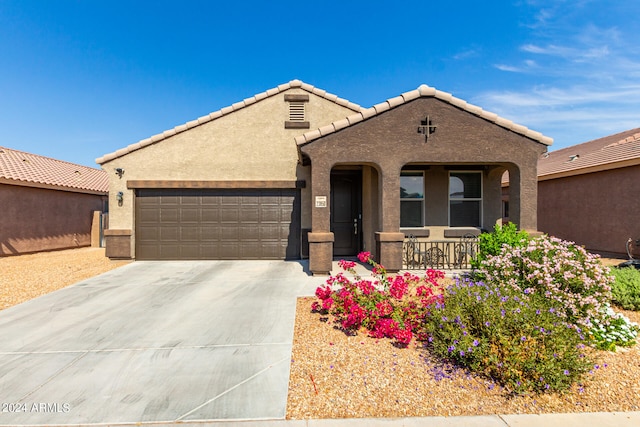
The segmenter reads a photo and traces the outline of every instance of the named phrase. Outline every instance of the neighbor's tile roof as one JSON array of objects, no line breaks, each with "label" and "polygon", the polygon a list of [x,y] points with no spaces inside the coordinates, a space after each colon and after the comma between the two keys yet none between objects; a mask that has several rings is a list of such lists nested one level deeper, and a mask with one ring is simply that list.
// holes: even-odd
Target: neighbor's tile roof
[{"label": "neighbor's tile roof", "polygon": [[544,154],[538,161],[538,180],[544,180],[616,168],[640,163],[640,127],[623,132]]},{"label": "neighbor's tile roof", "polygon": [[306,144],[314,140],[375,116],[381,113],[418,98],[423,97],[433,97],[444,101],[448,103],[507,129],[546,145],[550,145],[554,142],[552,138],[545,136],[540,133],[501,117],[494,113],[488,112],[477,106],[470,104],[465,101],[455,97],[448,93],[440,91],[426,85],[421,85],[417,89],[405,93],[345,118],[318,129],[307,132],[295,138],[297,144],[302,145]]},{"label": "neighbor's tile roof", "polygon": [[108,178],[105,171],[42,156],[3,147],[0,147],[0,183],[48,188],[71,191],[104,194],[108,193]]},{"label": "neighbor's tile roof", "polygon": [[144,147],[155,143],[192,128],[214,120],[267,98],[292,88],[299,88],[357,112],[364,109],[356,104],[296,79],[255,95],[242,101],[238,102],[202,117],[138,142],[116,151],[105,155],[95,160],[97,164],[102,164]]}]

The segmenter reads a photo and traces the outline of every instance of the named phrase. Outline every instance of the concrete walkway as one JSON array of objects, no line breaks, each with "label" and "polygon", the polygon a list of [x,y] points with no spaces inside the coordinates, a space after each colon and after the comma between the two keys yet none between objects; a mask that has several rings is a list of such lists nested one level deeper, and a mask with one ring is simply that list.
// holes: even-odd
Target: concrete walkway
[{"label": "concrete walkway", "polygon": [[330,427],[337,426],[487,426],[640,426],[640,412],[626,413],[515,415],[381,419],[285,420],[296,297],[311,294],[326,278],[309,276],[304,262],[254,261],[209,261],[205,262],[136,262],[61,290],[0,312],[0,425],[47,425],[250,426]]}]

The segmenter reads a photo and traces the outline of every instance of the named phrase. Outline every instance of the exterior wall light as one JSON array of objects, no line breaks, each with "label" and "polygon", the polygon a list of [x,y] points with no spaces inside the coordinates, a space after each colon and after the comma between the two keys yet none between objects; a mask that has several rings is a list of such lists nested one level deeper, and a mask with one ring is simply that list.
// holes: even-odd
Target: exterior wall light
[{"label": "exterior wall light", "polygon": [[123,204],[123,197],[124,195],[122,191],[119,191],[116,195],[116,199],[118,203],[118,206],[122,206]]}]

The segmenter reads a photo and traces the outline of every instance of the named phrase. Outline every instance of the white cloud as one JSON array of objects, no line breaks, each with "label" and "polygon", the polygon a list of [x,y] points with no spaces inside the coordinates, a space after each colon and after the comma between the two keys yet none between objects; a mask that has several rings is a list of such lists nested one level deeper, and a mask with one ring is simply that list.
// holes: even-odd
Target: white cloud
[{"label": "white cloud", "polygon": [[[640,5],[621,7],[615,4],[608,5],[602,0],[586,0],[582,2],[527,0],[528,5],[539,9],[535,15],[535,23],[527,27],[531,30],[528,39],[510,56],[512,60],[502,60],[493,67],[508,73],[520,73],[517,78],[500,80],[502,88],[484,91],[469,100],[487,109],[556,139],[556,147],[575,144],[625,130],[640,127],[640,46],[637,42],[638,24],[627,19],[635,12],[640,12]],[[603,7],[608,7],[606,16],[596,10]],[[615,16],[625,25],[617,26]]]}]

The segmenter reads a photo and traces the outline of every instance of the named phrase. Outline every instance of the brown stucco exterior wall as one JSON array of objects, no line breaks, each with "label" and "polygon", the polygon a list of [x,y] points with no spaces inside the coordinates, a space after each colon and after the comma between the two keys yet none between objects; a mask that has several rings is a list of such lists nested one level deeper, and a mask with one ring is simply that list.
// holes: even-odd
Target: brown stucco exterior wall
[{"label": "brown stucco exterior wall", "polygon": [[91,245],[91,235],[93,211],[102,211],[105,196],[4,184],[0,184],[0,256],[14,255],[26,253],[79,247]]},{"label": "brown stucco exterior wall", "polygon": [[626,255],[625,243],[628,238],[640,239],[640,204],[638,200],[640,193],[640,166],[628,167],[562,178],[540,181],[538,193],[538,221],[540,230],[551,235],[583,245],[589,250],[609,254]]},{"label": "brown stucco exterior wall", "polygon": [[[330,195],[330,172],[336,165],[366,165],[377,169],[379,201],[377,207],[378,227],[375,231],[379,260],[390,270],[401,267],[401,259],[398,249],[404,235],[400,231],[400,173],[403,166],[410,164],[430,165],[432,177],[444,187],[434,186],[426,191],[435,199],[447,206],[447,193],[441,191],[447,184],[445,167],[483,166],[486,185],[485,198],[496,206],[484,211],[484,224],[490,228],[500,219],[500,178],[506,169],[515,177],[512,192],[517,205],[512,208],[512,219],[523,229],[537,230],[536,206],[537,196],[537,159],[547,149],[545,145],[490,122],[436,98],[425,96],[300,146],[301,152],[311,160],[311,198]],[[312,211],[312,232],[324,235],[330,230],[329,208],[313,206]],[[417,128],[427,114],[437,129],[425,143],[425,135],[417,133]],[[435,209],[431,220],[445,224],[444,210]],[[364,236],[365,242],[371,240],[371,236]],[[319,272],[328,266],[317,266]],[[365,217],[372,213],[363,211]]]}]

